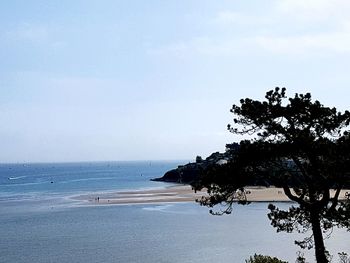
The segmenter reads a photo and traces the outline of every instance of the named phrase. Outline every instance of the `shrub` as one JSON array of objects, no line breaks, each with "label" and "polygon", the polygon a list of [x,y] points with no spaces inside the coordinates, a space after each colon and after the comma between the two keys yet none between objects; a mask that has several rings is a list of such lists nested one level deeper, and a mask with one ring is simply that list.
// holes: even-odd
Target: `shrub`
[{"label": "shrub", "polygon": [[342,263],[350,263],[350,258],[347,253],[341,252],[343,253],[338,253],[340,260],[339,262]]},{"label": "shrub", "polygon": [[249,256],[251,257],[247,260],[244,261],[247,263],[288,263],[288,262],[277,259],[279,258],[267,256],[254,254],[254,256]]}]

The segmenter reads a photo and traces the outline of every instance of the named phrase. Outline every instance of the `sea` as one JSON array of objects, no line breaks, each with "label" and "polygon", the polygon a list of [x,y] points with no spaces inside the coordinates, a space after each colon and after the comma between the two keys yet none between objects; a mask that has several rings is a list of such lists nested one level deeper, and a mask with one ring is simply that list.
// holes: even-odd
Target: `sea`
[{"label": "sea", "polygon": [[[267,216],[267,203],[254,203],[245,206],[235,205],[232,215],[218,216],[209,215],[208,208],[199,206],[196,202],[128,205],[89,206],[71,197],[83,194],[101,193],[125,190],[164,188],[172,184],[151,181],[150,179],[160,177],[167,171],[187,161],[151,161],[138,162],[129,162],[40,163],[0,164],[0,263],[34,262],[39,263],[114,263],[118,262],[161,263],[189,262],[194,263],[236,263],[243,262],[254,253],[275,256],[289,262],[295,262],[299,248],[294,244],[294,240],[301,239],[306,235],[279,233],[271,226]],[[326,241],[327,248],[334,256],[334,262],[338,262],[337,252],[350,252],[350,233],[344,230],[335,229]],[[314,262],[313,251],[305,250],[304,254],[307,258],[307,262]],[[294,203],[274,203],[285,210]]]}]

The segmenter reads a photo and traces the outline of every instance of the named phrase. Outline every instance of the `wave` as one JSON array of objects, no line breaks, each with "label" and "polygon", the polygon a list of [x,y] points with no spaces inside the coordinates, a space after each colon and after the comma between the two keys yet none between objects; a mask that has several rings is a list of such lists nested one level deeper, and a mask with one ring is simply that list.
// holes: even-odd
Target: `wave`
[{"label": "wave", "polygon": [[[4,184],[0,184],[2,186],[11,186],[9,187],[15,186],[19,186],[38,185],[43,184],[54,183],[54,181],[53,179],[43,178],[39,178],[35,181],[37,182],[27,182]],[[87,178],[75,179],[71,180],[55,181],[55,183],[62,184],[66,184],[80,182],[91,181],[110,180],[114,180],[117,178],[113,177],[102,177],[97,178]],[[28,176],[19,176],[17,177],[8,177],[8,180],[16,180],[21,179],[26,177]]]},{"label": "wave", "polygon": [[160,205],[148,207],[144,207],[141,209],[148,211],[163,211],[173,206],[174,205],[165,204],[167,205]]},{"label": "wave", "polygon": [[69,180],[62,181],[58,182],[63,184],[67,183],[77,182],[92,181],[109,180],[114,180],[117,178],[115,177],[96,177],[94,178],[85,178]]},{"label": "wave", "polygon": [[26,186],[37,185],[50,183],[50,181],[42,181],[38,182],[34,182],[20,183],[4,184],[0,184],[1,187],[9,187],[22,186]]}]

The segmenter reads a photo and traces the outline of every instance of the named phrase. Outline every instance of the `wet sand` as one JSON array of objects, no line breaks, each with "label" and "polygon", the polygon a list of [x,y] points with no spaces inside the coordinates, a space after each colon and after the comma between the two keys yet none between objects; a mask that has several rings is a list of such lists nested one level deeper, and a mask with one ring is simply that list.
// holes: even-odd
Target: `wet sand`
[{"label": "wet sand", "polygon": [[[146,190],[137,190],[101,193],[95,193],[84,195],[75,196],[71,199],[82,201],[86,204],[95,205],[107,205],[111,204],[118,205],[126,204],[130,205],[134,204],[157,203],[191,202],[201,198],[201,196],[206,195],[205,191],[195,193],[189,185],[180,185],[178,186],[172,186],[163,188]],[[286,202],[290,201],[281,188],[269,187],[270,188],[260,187],[247,187],[246,192],[247,200],[253,202]],[[350,192],[349,190],[342,190],[339,198],[345,198],[346,192]]]},{"label": "wet sand", "polygon": [[146,190],[140,190],[120,191],[112,193],[96,193],[85,195],[76,196],[71,198],[78,200],[85,201],[91,204],[97,205],[120,204],[132,204],[155,203],[161,203],[184,202],[193,202],[197,199],[206,194],[206,191],[194,193],[191,187],[187,185],[181,185],[179,186],[172,186],[163,188]]}]

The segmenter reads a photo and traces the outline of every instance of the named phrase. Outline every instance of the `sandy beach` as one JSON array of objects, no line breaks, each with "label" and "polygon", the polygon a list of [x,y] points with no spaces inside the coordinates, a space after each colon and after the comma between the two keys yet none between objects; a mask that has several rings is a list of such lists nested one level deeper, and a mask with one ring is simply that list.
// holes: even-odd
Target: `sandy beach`
[{"label": "sandy beach", "polygon": [[[95,193],[84,195],[74,196],[72,199],[83,201],[84,203],[92,205],[126,205],[152,203],[162,203],[185,202],[193,202],[207,193],[203,191],[195,193],[189,185],[179,185],[177,186],[171,186],[163,188],[146,190],[137,190],[101,193]],[[290,201],[281,188],[269,187],[270,188],[260,187],[247,187],[246,192],[247,200],[253,202],[286,202]],[[345,198],[346,193],[350,190],[342,190],[339,198]],[[335,193],[332,190],[332,195]]]},{"label": "sandy beach", "polygon": [[192,202],[206,194],[206,192],[200,192],[194,193],[191,187],[187,185],[180,185],[178,186],[172,186],[163,188],[159,188],[147,190],[139,190],[121,191],[110,193],[97,193],[72,197],[73,199],[78,200],[84,201],[90,204],[95,205],[122,204],[132,204],[155,203],[160,203],[183,202]]}]

